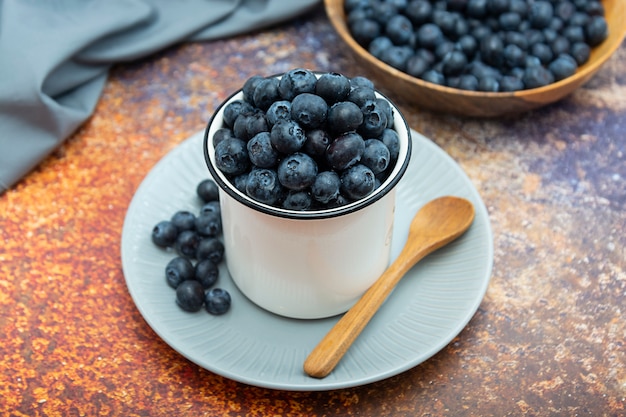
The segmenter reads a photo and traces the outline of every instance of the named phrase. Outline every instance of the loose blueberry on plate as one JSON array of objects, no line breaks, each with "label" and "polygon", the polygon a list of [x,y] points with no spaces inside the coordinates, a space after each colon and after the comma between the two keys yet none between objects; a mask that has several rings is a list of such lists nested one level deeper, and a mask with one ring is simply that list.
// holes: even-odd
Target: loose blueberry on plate
[{"label": "loose blueberry on plate", "polygon": [[182,257],[177,257],[170,260],[166,266],[165,271],[166,280],[169,286],[175,289],[177,288],[179,284],[186,280],[194,279],[194,267],[190,261],[186,258]]},{"label": "loose blueberry on plate", "polygon": [[205,300],[205,294],[201,283],[196,280],[186,280],[179,284],[176,289],[176,304],[185,311],[192,312],[200,311]]},{"label": "loose blueberry on plate", "polygon": [[225,290],[220,288],[214,288],[206,292],[204,301],[206,310],[213,315],[221,315],[226,313],[230,309],[231,303],[231,297],[229,293]]},{"label": "loose blueberry on plate", "polygon": [[152,230],[152,240],[157,246],[164,247],[169,247],[174,245],[178,236],[178,230],[176,226],[170,221],[162,221],[157,223]]}]

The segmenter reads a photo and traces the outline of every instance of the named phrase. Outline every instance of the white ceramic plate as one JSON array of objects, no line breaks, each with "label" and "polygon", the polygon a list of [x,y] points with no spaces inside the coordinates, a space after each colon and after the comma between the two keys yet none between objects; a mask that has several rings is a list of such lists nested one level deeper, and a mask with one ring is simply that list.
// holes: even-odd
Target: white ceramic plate
[{"label": "white ceramic plate", "polygon": [[480,305],[490,280],[493,257],[493,241],[487,210],[470,180],[452,158],[430,140],[415,132],[412,159],[405,175],[398,186],[396,214],[391,259],[397,257],[407,237],[408,226],[415,212],[427,201],[442,195],[455,195],[469,199],[475,205],[476,215],[473,225],[461,238],[425,258],[407,274],[332,373],[324,379],[314,379],[304,373],[302,365],[307,355],[336,321],[338,317],[315,320],[289,319],[272,314],[256,306],[240,293],[223,265],[217,286],[227,289],[232,295],[232,308],[223,316],[211,316],[203,310],[197,313],[186,313],[175,305],[175,293],[165,282],[164,267],[175,254],[157,247],[151,241],[151,230],[158,221],[168,219],[177,211],[183,209],[197,212],[201,204],[195,193],[196,184],[210,176],[202,152],[202,131],[181,144],[157,163],[141,184],[131,202],[124,223],[121,246],[122,264],[129,292],[146,321],[164,341],[186,358],[208,370],[237,381],[265,388],[305,391],[327,390],[352,387],[388,378],[418,365],[442,349],[465,327]]}]

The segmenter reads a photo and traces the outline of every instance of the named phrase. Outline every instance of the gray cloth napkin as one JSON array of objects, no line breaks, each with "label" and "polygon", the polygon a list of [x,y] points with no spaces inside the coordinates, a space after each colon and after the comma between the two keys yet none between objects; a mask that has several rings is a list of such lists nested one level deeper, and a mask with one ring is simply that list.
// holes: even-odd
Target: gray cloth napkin
[{"label": "gray cloth napkin", "polygon": [[80,126],[92,113],[105,84],[108,70],[112,64],[140,58],[182,41],[200,41],[222,38],[263,28],[305,13],[318,4],[319,0],[9,0],[0,0],[0,194],[7,190],[32,169]]}]

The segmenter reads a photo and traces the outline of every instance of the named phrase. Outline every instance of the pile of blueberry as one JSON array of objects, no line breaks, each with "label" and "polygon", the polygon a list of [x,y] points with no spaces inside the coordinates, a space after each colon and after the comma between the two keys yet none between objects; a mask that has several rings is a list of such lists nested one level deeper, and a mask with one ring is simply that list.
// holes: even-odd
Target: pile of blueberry
[{"label": "pile of blueberry", "polygon": [[243,98],[231,102],[223,108],[223,126],[212,136],[216,167],[227,176],[235,187],[255,200],[272,206],[301,211],[334,208],[365,197],[374,191],[388,176],[397,160],[400,146],[398,133],[393,128],[394,114],[389,102],[376,96],[373,83],[365,77],[349,78],[342,74],[330,72],[317,75],[309,70],[296,67],[280,77],[253,76],[246,81],[242,89]]},{"label": "pile of blueberry", "polygon": [[225,290],[214,286],[219,276],[219,266],[224,256],[224,246],[219,238],[222,232],[221,215],[217,186],[212,179],[205,179],[197,185],[196,191],[203,204],[197,214],[184,210],[177,211],[169,220],[160,221],[153,227],[151,237],[154,244],[160,247],[173,249],[178,255],[169,261],[165,268],[166,283],[176,291],[176,304],[185,311],[194,312],[199,311],[203,306],[210,314],[219,315],[226,313],[232,304],[230,294]]},{"label": "pile of blueberry", "polygon": [[355,40],[378,59],[410,75],[432,83],[470,91],[507,92],[541,87],[573,75],[579,66],[588,61],[591,49],[605,40],[608,35],[608,27],[601,0],[345,0],[345,8],[349,29]]}]

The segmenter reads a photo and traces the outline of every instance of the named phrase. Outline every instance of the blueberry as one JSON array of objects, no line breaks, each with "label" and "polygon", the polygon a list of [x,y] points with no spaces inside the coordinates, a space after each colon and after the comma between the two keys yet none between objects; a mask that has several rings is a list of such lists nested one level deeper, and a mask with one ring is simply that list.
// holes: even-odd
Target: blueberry
[{"label": "blueberry", "polygon": [[422,74],[422,79],[425,81],[440,85],[445,85],[445,76],[440,72],[434,69],[431,69]]},{"label": "blueberry", "polygon": [[418,55],[414,55],[408,59],[406,65],[406,72],[410,75],[420,78],[423,74],[425,72],[430,68],[430,62],[422,56]]},{"label": "blueberry", "polygon": [[510,75],[506,75],[501,78],[499,83],[500,91],[505,92],[511,92],[520,90],[524,89],[524,84],[520,78],[515,76]]},{"label": "blueberry", "polygon": [[510,2],[509,0],[488,0],[487,6],[490,13],[494,15],[499,15],[506,12],[509,8]]},{"label": "blueberry", "polygon": [[254,92],[259,83],[265,78],[259,75],[253,75],[246,80],[243,85],[242,90],[244,100],[248,103],[254,103]]},{"label": "blueberry", "polygon": [[359,106],[353,102],[347,101],[336,103],[330,107],[327,120],[331,131],[337,134],[354,131],[360,126],[363,121],[363,115]]},{"label": "blueberry", "polygon": [[311,187],[311,191],[314,199],[323,204],[327,204],[338,197],[341,183],[339,175],[334,171],[323,171],[317,175],[314,182]]},{"label": "blueberry", "polygon": [[559,36],[550,44],[553,54],[555,57],[561,54],[564,54],[569,52],[571,46],[569,40],[563,36]]},{"label": "blueberry", "polygon": [[504,49],[504,61],[508,67],[516,67],[523,66],[526,60],[526,53],[518,46],[514,44],[508,44]]},{"label": "blueberry", "polygon": [[385,171],[389,165],[391,159],[389,150],[381,140],[375,139],[365,140],[365,148],[361,163],[371,169],[374,174],[378,174]]},{"label": "blueberry", "polygon": [[352,200],[357,200],[365,197],[375,190],[375,175],[369,168],[361,164],[356,164],[343,172],[341,176],[341,192]]},{"label": "blueberry", "polygon": [[583,65],[589,60],[590,54],[590,46],[583,42],[576,42],[571,46],[570,53],[574,58],[579,66]]},{"label": "blueberry", "polygon": [[399,155],[400,145],[400,139],[398,134],[395,130],[391,129],[385,129],[381,135],[380,139],[385,145],[388,149],[390,153],[390,161],[396,161]]},{"label": "blueberry", "polygon": [[196,190],[196,194],[204,203],[212,201],[219,200],[219,189],[217,185],[213,179],[205,179],[198,183]]},{"label": "blueberry", "polygon": [[302,190],[312,185],[318,172],[317,164],[315,162],[310,156],[304,153],[298,152],[285,157],[279,164],[277,171],[278,178],[281,184],[288,189],[297,191]]},{"label": "blueberry", "polygon": [[442,61],[447,54],[456,50],[456,46],[455,43],[446,40],[446,41],[441,42],[435,49],[435,56],[438,61]]},{"label": "blueberry", "polygon": [[414,0],[410,1],[405,10],[406,15],[415,25],[420,25],[430,20],[433,12],[433,8],[429,0]]},{"label": "blueberry", "polygon": [[160,247],[169,247],[173,246],[176,241],[178,234],[178,230],[176,226],[170,221],[160,221],[154,226],[152,230],[151,237],[153,243]]},{"label": "blueberry", "polygon": [[269,131],[269,128],[265,113],[258,111],[252,113],[239,115],[235,121],[233,128],[233,132],[237,138],[247,141],[255,135],[261,132]]},{"label": "blueberry", "polygon": [[[393,43],[388,37],[384,36],[379,36],[372,40],[368,46],[368,52],[378,59],[382,59],[382,58],[388,49],[394,47]],[[345,100],[346,96],[341,99],[335,100],[335,102]]]},{"label": "blueberry", "polygon": [[365,77],[361,76],[356,76],[351,78],[350,79],[350,85],[351,89],[360,88],[360,87],[365,88],[374,89],[374,85],[372,81],[369,79]]},{"label": "blueberry", "polygon": [[409,18],[401,14],[396,14],[386,20],[385,31],[386,36],[396,45],[406,45],[410,43],[414,30],[413,25]]},{"label": "blueberry", "polygon": [[217,281],[219,276],[219,271],[218,266],[214,262],[209,259],[205,259],[198,262],[195,266],[195,271],[194,276],[195,280],[201,284],[203,289],[208,289],[214,285]]},{"label": "blueberry", "polygon": [[224,254],[225,249],[223,244],[218,238],[214,237],[208,237],[202,239],[199,243],[196,250],[196,259],[200,261],[205,259],[209,259],[216,264],[218,264],[223,260]]},{"label": "blueberry", "polygon": [[363,116],[363,122],[357,132],[364,138],[377,138],[387,126],[387,111],[380,105],[378,100],[370,100],[372,101],[367,101],[361,109]]},{"label": "blueberry", "polygon": [[349,25],[350,31],[353,37],[357,43],[366,48],[374,39],[381,35],[381,31],[380,24],[373,19],[360,19],[354,21]]},{"label": "blueberry", "polygon": [[553,74],[555,81],[559,81],[568,77],[572,75],[576,72],[577,67],[577,63],[574,58],[568,55],[560,54],[555,60],[550,63],[548,67],[549,71]]},{"label": "blueberry", "polygon": [[484,37],[480,43],[480,48],[481,58],[485,63],[495,67],[499,67],[503,64],[504,60],[504,45],[502,39],[496,34],[491,34]]},{"label": "blueberry", "polygon": [[276,171],[268,169],[260,168],[258,169],[254,169],[249,173],[246,184],[246,193],[252,198],[260,202],[267,204],[274,204],[279,198],[282,192],[282,188],[277,176]]},{"label": "blueberry", "polygon": [[459,82],[457,87],[460,89],[471,91],[477,91],[478,89],[478,78],[475,76],[471,74],[464,74],[460,76]]},{"label": "blueberry", "polygon": [[213,146],[215,147],[222,141],[226,139],[235,138],[234,132],[233,132],[231,128],[224,127],[222,128],[217,129],[213,136],[212,141]]},{"label": "blueberry", "polygon": [[568,25],[563,29],[562,33],[564,37],[568,39],[571,44],[573,44],[581,42],[585,42],[585,33],[584,28],[580,26],[576,26]]},{"label": "blueberry", "polygon": [[492,76],[486,76],[478,79],[478,90],[486,92],[498,92],[500,88],[499,82],[497,78]]},{"label": "blueberry", "polygon": [[394,45],[383,51],[380,58],[382,61],[393,67],[402,71],[406,71],[408,60],[412,57],[414,53],[412,48],[408,46],[396,46]]},{"label": "blueberry", "polygon": [[213,315],[221,315],[227,312],[231,305],[231,297],[229,293],[225,290],[220,288],[214,288],[206,292],[204,299],[205,305],[207,312]]},{"label": "blueberry", "polygon": [[220,234],[222,230],[221,217],[219,213],[211,212],[204,212],[196,217],[195,222],[195,229],[197,233],[201,236],[206,237],[214,237]]},{"label": "blueberry", "polygon": [[299,150],[303,145],[306,140],[306,136],[305,132],[299,124],[293,120],[279,120],[272,128],[270,134],[271,145],[278,151],[287,154],[293,153]]},{"label": "blueberry", "polygon": [[253,94],[253,104],[260,109],[267,110],[272,103],[280,99],[280,95],[278,89],[279,85],[279,81],[276,77],[271,77],[262,80],[257,84]]},{"label": "blueberry", "polygon": [[469,0],[466,7],[466,11],[469,17],[480,18],[487,14],[487,8],[488,0]]},{"label": "blueberry", "polygon": [[171,223],[175,225],[178,231],[181,232],[185,230],[193,230],[195,227],[195,221],[196,215],[186,210],[179,210],[173,215],[171,219]]},{"label": "blueberry", "polygon": [[293,100],[298,95],[302,93],[314,93],[316,88],[317,78],[311,71],[303,68],[297,68],[289,71],[284,74],[279,81],[278,90],[282,98],[286,100]]},{"label": "blueberry", "polygon": [[324,125],[326,121],[328,110],[328,106],[325,100],[321,97],[315,94],[309,93],[300,93],[292,100],[292,107],[291,111],[292,119],[299,123],[304,129],[315,129]]},{"label": "blueberry", "polygon": [[478,49],[478,43],[474,37],[470,35],[465,35],[460,37],[457,41],[457,49],[466,55],[466,59],[470,59],[474,57],[475,54]]},{"label": "blueberry", "polygon": [[279,100],[271,104],[266,113],[266,117],[269,124],[273,125],[279,121],[277,120],[287,120],[291,119],[291,102],[286,100]]},{"label": "blueberry", "polygon": [[550,84],[554,82],[554,77],[550,71],[545,68],[541,66],[533,66],[527,68],[524,75],[523,81],[527,89],[536,88],[544,86]]},{"label": "blueberry", "polygon": [[337,102],[346,100],[350,90],[350,80],[345,75],[333,72],[321,74],[316,85],[315,93],[324,99],[325,101],[331,105]]},{"label": "blueberry", "polygon": [[385,99],[381,98],[377,98],[375,101],[377,107],[386,115],[387,123],[387,127],[389,128],[393,127],[394,123],[394,113],[390,103]]},{"label": "blueberry", "polygon": [[554,14],[554,10],[552,4],[548,1],[544,1],[541,0],[533,2],[530,6],[529,15],[529,20],[532,26],[538,28],[543,28],[547,27],[550,23]]},{"label": "blueberry", "polygon": [[509,31],[517,30],[522,20],[521,16],[517,13],[513,12],[505,12],[500,15],[498,19],[499,19],[500,27],[502,30]]},{"label": "blueberry", "polygon": [[180,283],[186,280],[194,279],[194,267],[190,261],[184,257],[176,257],[171,260],[167,263],[165,270],[165,275],[167,284],[172,288],[176,289]]},{"label": "blueberry", "polygon": [[311,194],[307,191],[300,190],[300,191],[293,190],[289,190],[282,202],[282,207],[289,210],[302,211],[307,210],[311,207],[312,201]]},{"label": "blueberry", "polygon": [[176,289],[176,304],[185,311],[191,312],[195,312],[200,310],[205,301],[205,294],[201,283],[195,280],[187,280],[180,283]]},{"label": "blueberry", "polygon": [[302,150],[308,154],[313,157],[319,157],[324,155],[328,146],[332,140],[327,131],[323,129],[314,129],[306,132],[306,141],[303,146]]},{"label": "blueberry", "polygon": [[270,133],[266,132],[261,132],[253,137],[247,144],[248,155],[251,163],[258,167],[265,168],[270,168],[275,166],[278,162],[279,153],[272,147]]},{"label": "blueberry", "polygon": [[461,73],[464,69],[467,64],[467,59],[465,54],[461,51],[453,50],[445,55],[443,59],[443,66],[442,70],[444,75],[457,75]]},{"label": "blueberry", "polygon": [[235,138],[221,141],[215,148],[215,166],[227,175],[238,175],[243,173],[249,168],[249,161],[246,144],[243,140]]},{"label": "blueberry", "polygon": [[232,182],[236,189],[240,191],[241,193],[246,194],[246,188],[249,174],[250,173],[246,172],[245,173],[235,176],[232,178]]},{"label": "blueberry", "polygon": [[209,212],[220,214],[221,213],[221,209],[219,200],[213,200],[215,201],[210,201],[202,205],[200,209],[199,213],[202,214]]},{"label": "blueberry", "polygon": [[417,35],[417,41],[419,45],[423,47],[431,50],[435,49],[438,44],[442,42],[444,36],[441,30],[438,26],[433,23],[427,23],[419,27],[416,33]]},{"label": "blueberry", "polygon": [[526,37],[523,33],[516,31],[510,31],[505,34],[504,42],[508,45],[514,45],[520,48],[521,50],[526,51],[528,48],[529,43]]},{"label": "blueberry", "polygon": [[188,230],[180,233],[178,236],[174,245],[176,251],[180,256],[193,259],[195,256],[198,245],[201,239],[199,235],[194,231]]},{"label": "blueberry", "polygon": [[398,11],[398,7],[390,1],[386,1],[384,2],[373,2],[372,5],[373,12],[372,17],[378,22],[384,25],[392,19],[397,16],[399,16]]},{"label": "blueberry", "polygon": [[229,127],[232,128],[236,119],[239,115],[249,113],[254,111],[254,107],[249,102],[241,100],[236,100],[229,103],[224,107],[223,116],[224,123]]},{"label": "blueberry", "polygon": [[365,144],[362,136],[355,132],[348,132],[338,137],[331,143],[327,149],[326,154],[327,161],[332,168],[341,171],[350,167],[358,162],[361,158],[365,149]]},{"label": "blueberry", "polygon": [[531,45],[531,54],[539,59],[543,65],[547,65],[552,61],[553,57],[552,49],[548,45],[544,43],[539,43]]},{"label": "blueberry", "polygon": [[592,47],[596,46],[603,42],[608,36],[608,26],[606,20],[603,16],[593,16],[585,26],[585,32],[587,43]]},{"label": "blueberry", "polygon": [[364,106],[366,102],[377,99],[374,88],[363,86],[355,86],[357,87],[352,87],[350,92],[348,96],[348,100],[356,104],[360,107]]}]

